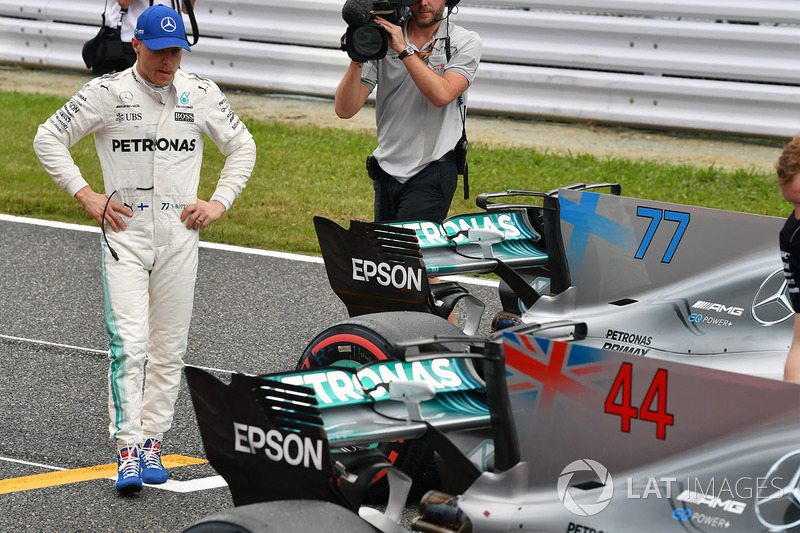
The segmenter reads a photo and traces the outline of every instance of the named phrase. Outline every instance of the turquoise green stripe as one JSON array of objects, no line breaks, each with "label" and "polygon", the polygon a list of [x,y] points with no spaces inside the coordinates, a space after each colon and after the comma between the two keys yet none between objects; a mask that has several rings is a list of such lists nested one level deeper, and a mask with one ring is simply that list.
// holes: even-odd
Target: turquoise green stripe
[{"label": "turquoise green stripe", "polygon": [[106,262],[106,247],[104,242],[101,247],[102,251],[101,261],[103,284],[103,290],[105,306],[105,320],[106,328],[110,338],[109,347],[110,372],[109,379],[109,384],[114,406],[114,422],[117,430],[112,437],[116,438],[124,420],[124,413],[122,407],[122,398],[124,394],[124,382],[121,378],[125,371],[124,346],[117,325],[111,302],[107,279]]}]

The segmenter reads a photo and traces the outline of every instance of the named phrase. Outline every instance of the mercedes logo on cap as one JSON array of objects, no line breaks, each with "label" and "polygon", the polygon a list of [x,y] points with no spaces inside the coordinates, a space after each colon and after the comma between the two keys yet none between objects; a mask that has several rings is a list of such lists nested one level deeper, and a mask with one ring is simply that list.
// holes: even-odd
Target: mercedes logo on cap
[{"label": "mercedes logo on cap", "polygon": [[794,315],[794,311],[791,304],[788,293],[788,283],[782,270],[777,270],[764,281],[759,288],[752,302],[751,311],[754,320],[758,323],[764,326],[771,326],[785,321]]},{"label": "mercedes logo on cap", "polygon": [[177,25],[172,17],[164,17],[161,22],[161,27],[164,31],[169,32],[173,32],[177,29]]}]

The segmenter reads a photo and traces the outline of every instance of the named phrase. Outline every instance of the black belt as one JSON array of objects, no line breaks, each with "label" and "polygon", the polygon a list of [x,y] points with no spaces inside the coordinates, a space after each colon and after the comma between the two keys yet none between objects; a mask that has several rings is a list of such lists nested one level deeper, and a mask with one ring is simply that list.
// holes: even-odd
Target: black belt
[{"label": "black belt", "polygon": [[451,150],[438,159],[439,160],[434,161],[435,163],[450,162],[455,162],[455,157],[454,150]]}]

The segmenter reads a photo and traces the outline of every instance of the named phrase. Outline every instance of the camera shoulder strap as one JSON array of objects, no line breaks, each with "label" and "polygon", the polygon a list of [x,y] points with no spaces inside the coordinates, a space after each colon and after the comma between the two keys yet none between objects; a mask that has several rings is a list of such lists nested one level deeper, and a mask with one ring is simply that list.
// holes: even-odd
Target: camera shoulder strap
[{"label": "camera shoulder strap", "polygon": [[117,25],[117,29],[121,29],[123,22],[124,18],[127,14],[128,10],[128,8],[122,8],[120,11],[120,17]]},{"label": "camera shoulder strap", "polygon": [[190,22],[192,29],[193,42],[189,42],[190,46],[194,46],[198,42],[199,38],[199,33],[198,26],[195,15],[193,7],[193,0],[183,0],[187,12],[189,16]]},{"label": "camera shoulder strap", "polygon": [[[466,107],[461,93],[457,99],[457,100],[462,121],[462,136],[458,144],[467,143],[467,139],[465,126],[466,112]],[[465,200],[469,199],[468,163],[465,160],[463,173],[464,187],[464,198]],[[449,64],[451,58],[451,54],[449,30],[449,24],[448,24],[447,29],[448,33],[445,39],[445,47],[446,59]],[[444,22],[449,23],[449,17]]]},{"label": "camera shoulder strap", "polygon": [[[127,14],[128,8],[120,8],[120,17],[116,27],[117,29],[121,28],[125,15]],[[106,14],[108,6],[108,0],[104,4],[104,9],[101,15],[101,27],[106,26]]]},{"label": "camera shoulder strap", "polygon": [[106,17],[106,13],[108,6],[108,0],[104,1],[104,9],[101,15],[101,27],[106,25],[105,23]]}]

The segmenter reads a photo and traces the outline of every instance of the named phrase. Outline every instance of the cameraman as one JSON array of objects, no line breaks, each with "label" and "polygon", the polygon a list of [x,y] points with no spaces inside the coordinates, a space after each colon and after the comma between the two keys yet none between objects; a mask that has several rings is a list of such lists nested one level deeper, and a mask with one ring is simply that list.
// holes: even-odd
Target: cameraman
[{"label": "cameraman", "polygon": [[376,115],[378,146],[367,163],[375,192],[375,220],[379,222],[395,220],[445,219],[457,186],[457,169],[453,150],[462,136],[466,104],[460,97],[472,83],[480,60],[482,45],[479,35],[449,22],[449,14],[460,0],[420,0],[410,6],[410,16],[402,26],[398,26],[379,16],[373,19],[387,30],[389,49],[384,59],[368,61],[364,64],[351,62],[335,93],[335,111],[340,118],[350,118],[358,112],[377,85]]}]

